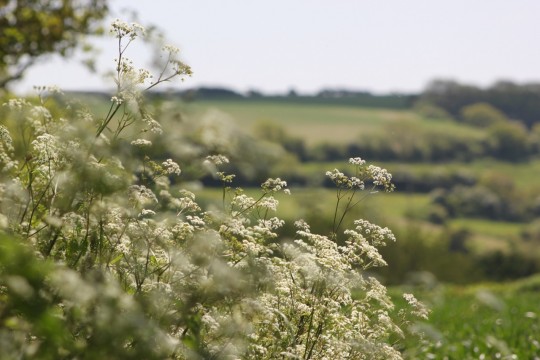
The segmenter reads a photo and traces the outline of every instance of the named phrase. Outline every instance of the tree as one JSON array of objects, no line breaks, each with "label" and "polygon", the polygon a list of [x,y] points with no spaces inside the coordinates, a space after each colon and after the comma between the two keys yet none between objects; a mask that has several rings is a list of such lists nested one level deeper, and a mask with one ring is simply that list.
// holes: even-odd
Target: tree
[{"label": "tree", "polygon": [[508,121],[510,122],[501,123],[493,125],[488,129],[490,138],[490,143],[493,155],[494,155],[501,159],[511,161],[526,161],[530,153],[530,143],[529,145],[527,130],[522,123]]},{"label": "tree", "polygon": [[467,124],[479,127],[486,127],[497,124],[506,122],[508,120],[505,114],[493,106],[487,103],[476,103],[471,105],[466,106],[461,109],[461,119]]},{"label": "tree", "polygon": [[44,55],[54,53],[65,57],[80,44],[81,35],[95,34],[99,32],[99,24],[108,12],[107,0],[1,0],[0,7],[0,89],[5,88],[7,84],[22,77],[25,71]]},{"label": "tree", "polygon": [[429,83],[419,99],[424,102],[430,103],[442,108],[453,116],[458,116],[461,108],[474,103],[485,101],[485,95],[482,90],[474,86],[464,85],[451,80],[435,80]]}]

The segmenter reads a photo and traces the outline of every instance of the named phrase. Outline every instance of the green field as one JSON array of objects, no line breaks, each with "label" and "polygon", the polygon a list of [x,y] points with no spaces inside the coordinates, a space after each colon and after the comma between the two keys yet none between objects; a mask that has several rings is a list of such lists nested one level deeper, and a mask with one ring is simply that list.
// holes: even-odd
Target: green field
[{"label": "green field", "polygon": [[540,311],[538,304],[540,297],[539,288],[540,280],[537,276],[510,284],[487,284],[465,287],[451,287],[438,284],[429,284],[430,290],[419,292],[424,294],[423,300],[429,305],[432,311],[428,322],[414,324],[413,328],[425,334],[425,341],[420,342],[416,339],[407,340],[407,358],[416,359],[538,359],[540,355]]},{"label": "green field", "polygon": [[317,104],[310,105],[279,102],[257,101],[240,101],[229,100],[225,101],[204,101],[188,104],[183,108],[189,116],[200,117],[210,109],[218,109],[236,121],[242,128],[251,129],[259,122],[271,122],[284,126],[289,134],[301,138],[309,144],[314,144],[322,142],[348,142],[356,140],[361,133],[388,131],[389,141],[401,126],[412,128],[420,126],[427,131],[434,131],[449,132],[466,136],[481,137],[483,132],[475,129],[464,128],[448,120],[433,121],[425,118],[412,111],[368,108]]}]

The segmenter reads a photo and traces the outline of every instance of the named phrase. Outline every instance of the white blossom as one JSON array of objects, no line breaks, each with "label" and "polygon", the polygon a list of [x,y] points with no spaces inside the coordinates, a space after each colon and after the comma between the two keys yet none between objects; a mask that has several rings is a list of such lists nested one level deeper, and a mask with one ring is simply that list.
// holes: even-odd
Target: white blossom
[{"label": "white blossom", "polygon": [[139,147],[148,147],[152,146],[152,142],[148,140],[144,139],[137,139],[132,141],[131,140],[131,145]]},{"label": "white blossom", "polygon": [[181,170],[178,164],[171,159],[167,159],[166,161],[162,163],[163,168],[164,167],[166,175],[167,174],[172,174],[179,175],[181,174]]}]

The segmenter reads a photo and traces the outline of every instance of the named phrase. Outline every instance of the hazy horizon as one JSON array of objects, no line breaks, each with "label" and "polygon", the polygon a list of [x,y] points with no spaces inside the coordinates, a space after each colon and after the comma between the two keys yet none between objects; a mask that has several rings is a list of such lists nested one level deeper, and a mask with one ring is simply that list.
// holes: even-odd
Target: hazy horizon
[{"label": "hazy horizon", "polygon": [[[320,0],[275,1],[266,3],[256,3],[246,0],[234,0],[229,2],[184,0],[175,2],[164,0],[137,3],[127,0],[111,1],[112,17],[126,18],[124,8],[136,9],[142,24],[155,24],[162,29],[171,43],[181,48],[183,59],[194,69],[194,76],[173,88],[185,89],[204,86],[229,88],[239,92],[256,90],[266,94],[285,93],[292,89],[301,94],[311,94],[324,89],[346,89],[376,93],[418,93],[433,79],[450,79],[484,88],[502,79],[519,83],[540,82],[540,48],[537,44],[537,16],[540,12],[540,2],[529,0],[511,3],[503,0],[479,0],[471,3],[464,0],[430,2],[426,0],[368,2],[362,1],[331,3]],[[98,75],[90,74],[74,60],[63,60],[53,57],[30,69],[23,81],[13,87],[16,91],[27,92],[35,85],[57,85],[66,90],[101,91],[113,87]],[[112,59],[115,55],[112,38],[95,40],[102,53],[96,63],[101,72],[112,68]],[[148,48],[139,47],[129,56],[142,66],[149,60]]]}]

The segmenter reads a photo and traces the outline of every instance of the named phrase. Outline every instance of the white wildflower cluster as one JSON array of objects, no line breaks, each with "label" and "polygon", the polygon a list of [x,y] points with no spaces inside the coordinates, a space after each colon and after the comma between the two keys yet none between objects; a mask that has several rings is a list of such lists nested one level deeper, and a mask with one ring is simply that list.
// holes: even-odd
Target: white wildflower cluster
[{"label": "white wildflower cluster", "polygon": [[[24,240],[40,258],[60,264],[64,270],[50,277],[50,287],[65,300],[53,306],[59,321],[81,321],[82,326],[66,326],[66,339],[75,339],[75,345],[66,346],[61,357],[72,358],[81,357],[69,349],[86,350],[88,339],[101,330],[95,323],[123,330],[136,327],[136,332],[110,342],[129,345],[115,350],[142,351],[140,358],[321,359],[401,359],[400,353],[388,340],[403,333],[390,316],[393,305],[383,285],[365,274],[365,269],[385,264],[376,248],[396,239],[389,230],[357,219],[354,229],[346,230],[344,239],[337,239],[341,216],[333,216],[338,222],[330,236],[312,233],[309,224],[302,220],[295,221],[296,237],[290,240],[279,237],[285,222],[274,214],[279,204],[276,193],[289,193],[286,181],[279,178],[266,180],[256,195],[227,187],[223,188],[222,207],[205,207],[181,181],[171,185],[171,175],[181,175],[180,166],[171,159],[153,159],[123,149],[124,143],[143,148],[151,145],[151,141],[139,138],[141,120],[151,140],[161,131],[161,125],[143,106],[140,94],[130,90],[129,80],[139,84],[150,79],[147,72],[137,70],[124,56],[125,44],[118,57],[118,92],[111,100],[109,115],[96,121],[88,110],[70,109],[59,117],[44,104],[34,106],[22,100],[14,100],[7,104],[9,115],[25,135],[24,141],[12,138],[17,132],[5,125],[0,125],[0,227]],[[377,186],[390,189],[391,174],[377,167],[365,167],[365,160],[353,157],[349,163],[357,167],[357,173],[352,178],[337,170],[326,173],[338,188],[338,202],[347,193],[362,190],[369,179]],[[201,135],[201,143],[194,153],[196,158],[228,148],[228,128],[224,126]],[[141,26],[116,20],[111,29],[119,38],[131,41],[144,32]],[[415,315],[424,318],[428,313],[414,297],[406,295]],[[230,162],[224,155],[209,155],[205,161],[214,168]],[[29,330],[23,338],[26,348],[40,348]],[[76,272],[84,273],[87,278],[107,278],[95,287],[90,286]],[[234,175],[217,172],[223,183],[230,183]],[[155,84],[170,79],[163,73]],[[176,55],[176,48],[164,47],[165,51]],[[346,211],[356,203],[348,199]],[[23,142],[28,148],[16,148]]]},{"label": "white wildflower cluster", "polygon": [[111,102],[113,102],[115,104],[119,105],[123,103],[125,101],[121,98],[116,96],[112,96],[111,98]]},{"label": "white wildflower cluster", "polygon": [[308,232],[310,231],[310,227],[308,223],[304,220],[303,219],[295,221],[294,226],[299,230],[305,231]]},{"label": "white wildflower cluster", "polygon": [[335,170],[325,172],[330,179],[338,188],[343,189],[351,189],[364,190],[364,182],[357,177],[352,176],[350,177],[346,175],[342,172],[337,169],[333,169]]},{"label": "white wildflower cluster", "polygon": [[347,236],[346,246],[342,248],[344,253],[351,262],[363,268],[386,266],[386,263],[378,251],[378,247],[385,246],[388,241],[396,241],[395,237],[391,231],[387,228],[382,228],[377,225],[373,224],[366,220],[361,219],[354,222],[356,226],[355,230],[349,229],[344,231]]},{"label": "white wildflower cluster", "polygon": [[30,110],[30,115],[35,118],[42,118],[47,120],[51,120],[52,116],[50,112],[46,107],[42,106],[32,106]]},{"label": "white wildflower cluster", "polygon": [[394,186],[391,181],[392,181],[392,175],[385,169],[372,165],[368,165],[367,171],[369,175],[372,180],[374,185],[383,187],[385,191],[390,192],[394,190]]},{"label": "white wildflower cluster", "polygon": [[[393,307],[384,287],[373,278],[364,279],[361,274],[352,270],[349,264],[333,241],[324,236],[316,235],[304,230],[298,230],[302,240],[297,240],[295,244],[284,245],[283,250],[284,258],[274,258],[270,263],[269,268],[275,291],[262,293],[259,298],[261,318],[251,336],[250,355],[255,358],[263,354],[268,358],[278,357],[291,358],[301,358],[310,353],[316,353],[322,356],[340,358],[393,359],[401,359],[400,353],[385,341],[390,334],[402,335],[401,330],[392,320],[389,314]],[[365,292],[365,298],[354,298],[351,293],[352,287]],[[276,346],[276,338],[283,340],[283,346]],[[373,302],[379,305],[373,307],[366,304]],[[300,222],[299,226],[305,228]]]},{"label": "white wildflower cluster", "polygon": [[196,201],[195,194],[189,191],[185,190],[180,190],[180,196],[176,198],[171,195],[167,190],[161,190],[160,195],[164,200],[168,202],[169,208],[176,212],[177,216],[180,216],[181,214],[194,213],[199,213],[202,211],[200,206]]},{"label": "white wildflower cluster", "polygon": [[131,140],[131,145],[138,147],[144,148],[146,147],[150,147],[152,146],[152,142],[150,140],[142,139],[137,139],[132,141]]},{"label": "white wildflower cluster", "polygon": [[427,320],[430,312],[428,308],[424,304],[417,300],[415,296],[414,295],[409,293],[404,293],[403,297],[412,308],[412,313],[417,317],[422,319]]},{"label": "white wildflower cluster", "polygon": [[263,198],[258,204],[261,208],[270,210],[275,211],[276,211],[279,204],[279,201],[272,196],[270,196]]},{"label": "white wildflower cluster", "polygon": [[371,241],[373,245],[378,246],[384,246],[388,242],[395,242],[396,238],[390,229],[386,227],[382,228],[379,226],[368,221],[363,219],[353,221],[356,226],[356,231],[360,233]]},{"label": "white wildflower cluster", "polygon": [[175,46],[170,44],[167,44],[162,47],[162,49],[163,51],[170,54],[175,54],[179,53],[179,48]]},{"label": "white wildflower cluster", "polygon": [[361,166],[365,164],[367,162],[359,157],[354,157],[356,158],[351,158],[349,159],[349,163],[354,165]]},{"label": "white wildflower cluster", "polygon": [[252,197],[249,196],[245,194],[240,194],[236,196],[235,196],[231,202],[231,208],[235,208],[238,209],[237,212],[242,212],[246,210],[250,209],[257,205],[257,201]]},{"label": "white wildflower cluster", "polygon": [[301,238],[294,241],[299,247],[307,253],[315,254],[316,264],[323,269],[329,270],[331,269],[346,272],[351,268],[351,264],[346,260],[349,260],[341,255],[340,250],[337,244],[326,236],[311,233],[310,231],[298,230],[297,233]]},{"label": "white wildflower cluster", "polygon": [[172,174],[179,175],[181,174],[181,170],[179,165],[171,159],[167,159],[166,161],[162,163],[163,169],[164,167],[165,174]]},{"label": "white wildflower cluster", "polygon": [[10,99],[5,103],[2,105],[14,110],[21,110],[24,108],[22,107],[30,106],[30,104],[27,100],[19,98],[14,98],[16,99]]},{"label": "white wildflower cluster", "polygon": [[206,157],[206,161],[208,161],[216,165],[220,165],[229,163],[229,159],[225,156],[220,154],[216,155],[210,155]]},{"label": "white wildflower cluster", "polygon": [[118,84],[122,85],[118,94],[113,102],[118,105],[122,104],[126,100],[136,101],[137,97],[137,94],[135,86],[145,84],[145,82],[153,77],[148,70],[140,68],[136,68],[133,61],[126,57],[114,58],[116,66],[118,79],[117,80]]},{"label": "white wildflower cluster", "polygon": [[143,185],[133,185],[129,187],[129,192],[128,199],[138,207],[142,207],[150,205],[155,205],[158,201],[157,197],[152,191],[152,190],[148,188]]},{"label": "white wildflower cluster", "polygon": [[224,172],[216,172],[216,175],[219,180],[223,183],[225,184],[230,183],[232,183],[233,179],[237,176],[234,174],[227,174]]},{"label": "white wildflower cluster", "polygon": [[145,113],[142,118],[143,123],[146,125],[145,131],[160,135],[161,133],[162,135],[163,131],[160,123],[155,120],[150,114],[146,113]]},{"label": "white wildflower cluster", "polygon": [[343,249],[350,262],[354,263],[361,267],[365,270],[371,267],[375,267],[386,266],[387,264],[380,254],[376,246],[369,242],[364,236],[353,230],[347,229],[344,234],[349,237],[346,241],[346,245]]},{"label": "white wildflower cluster", "polygon": [[145,35],[145,29],[142,25],[135,23],[129,23],[119,19],[115,19],[112,23],[110,28],[110,32],[120,39],[129,36],[130,40],[134,40],[138,36]]},{"label": "white wildflower cluster", "polygon": [[186,218],[190,224],[196,228],[203,229],[206,225],[205,221],[200,217],[195,215],[186,215]]},{"label": "white wildflower cluster", "polygon": [[18,163],[17,161],[13,159],[15,149],[13,145],[13,140],[10,134],[8,129],[2,125],[0,125],[0,172],[4,171],[8,171],[17,167]]},{"label": "white wildflower cluster", "polygon": [[264,190],[262,191],[269,193],[278,192],[282,190],[286,194],[290,194],[290,190],[286,189],[287,185],[287,182],[282,180],[279,178],[274,179],[270,178],[269,177],[260,187]]},{"label": "white wildflower cluster", "polygon": [[327,171],[326,174],[330,179],[339,189],[354,190],[364,190],[366,181],[373,183],[373,188],[382,187],[385,191],[389,192],[393,191],[395,187],[392,183],[392,175],[387,170],[374,165],[365,166],[366,162],[359,157],[349,158],[349,163],[356,166],[356,176],[349,176],[345,174],[337,169],[331,171]]},{"label": "white wildflower cluster", "polygon": [[61,152],[62,146],[60,140],[57,136],[50,134],[46,133],[36,137],[36,139],[32,141],[33,159],[31,159],[41,165],[49,166],[52,164],[58,165],[62,158]]},{"label": "white wildflower cluster", "polygon": [[249,255],[257,256],[263,254],[268,250],[264,243],[265,237],[267,233],[266,229],[262,227],[255,228],[250,226],[249,220],[244,218],[233,218],[224,222],[220,227],[219,232],[223,239],[228,242],[228,249],[223,253],[227,260],[230,266],[245,266],[244,260]]}]

